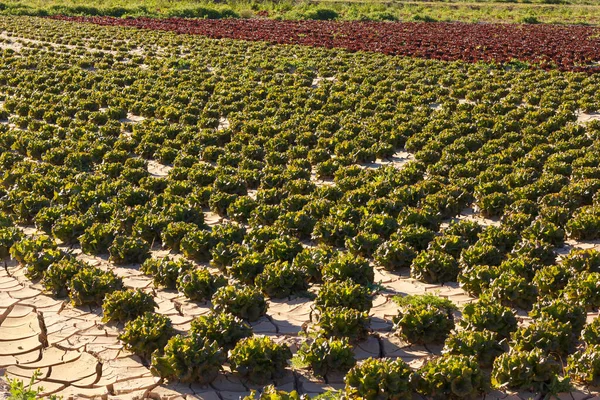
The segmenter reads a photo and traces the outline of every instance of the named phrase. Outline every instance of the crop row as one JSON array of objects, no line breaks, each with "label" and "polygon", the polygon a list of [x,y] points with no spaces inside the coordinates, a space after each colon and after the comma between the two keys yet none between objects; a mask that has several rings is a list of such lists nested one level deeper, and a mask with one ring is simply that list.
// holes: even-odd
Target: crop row
[{"label": "crop row", "polygon": [[[294,358],[295,368],[306,368],[319,377],[346,372],[344,395],[371,398],[371,393],[384,393],[388,398],[409,397],[414,390],[427,396],[441,394],[458,398],[468,398],[488,390],[488,370],[494,386],[554,393],[570,390],[569,377],[579,384],[594,383],[600,373],[600,317],[586,324],[586,309],[598,307],[598,273],[600,252],[593,250],[575,250],[556,264],[550,264],[533,278],[538,286],[552,290],[531,309],[532,324],[519,326],[517,317],[510,308],[497,302],[493,292],[498,289],[508,291],[517,299],[521,290],[531,293],[523,283],[502,288],[501,283],[477,302],[463,307],[461,319],[457,321],[452,313],[458,309],[451,301],[431,295],[395,297],[399,310],[394,319],[394,333],[413,345],[444,344],[443,355],[429,361],[415,372],[402,360],[370,359],[357,364],[353,351],[354,346],[369,335],[367,313],[373,304],[372,289],[358,281],[356,271],[347,278],[323,277],[324,282],[315,299],[316,329],[298,350]],[[82,262],[60,248],[48,236],[26,237],[13,227],[0,227],[2,256],[7,252],[25,268],[25,274],[32,279],[42,276],[42,285],[54,296],[62,297],[67,294],[74,306],[102,306],[104,322],[126,323],[120,339],[128,350],[147,359],[155,375],[170,381],[210,383],[224,370],[223,364],[253,384],[265,384],[284,376],[292,353],[290,348],[267,337],[254,336],[250,322],[256,321],[267,312],[267,304],[260,288],[243,287],[180,258],[146,259],[141,266],[143,272],[154,277],[154,286],[178,290],[193,301],[211,301],[212,313],[195,318],[187,335],[175,331],[168,317],[152,313],[157,306],[151,294],[138,289],[124,289],[122,280],[114,273]],[[290,290],[302,275],[309,276],[311,268],[330,270],[332,265],[340,265],[345,257],[327,256],[322,248],[300,252],[292,264],[296,278],[291,281],[282,274],[273,278],[287,281],[282,288]],[[465,233],[467,225],[455,224],[451,229]],[[561,376],[561,359],[566,360],[566,376]],[[582,277],[569,280],[568,275]]]},{"label": "crop row", "polygon": [[[556,392],[568,388],[568,378],[587,385],[600,377],[598,321],[586,324],[586,313],[600,308],[600,252],[575,250],[559,259],[556,251],[567,240],[594,240],[600,237],[600,123],[578,123],[580,111],[597,112],[600,75],[540,70],[515,71],[484,65],[391,57],[380,54],[296,46],[279,46],[143,30],[73,24],[45,19],[1,19],[0,93],[2,100],[0,133],[0,226],[0,254],[14,257],[31,280],[40,279],[49,294],[69,297],[74,305],[103,305],[105,320],[128,322],[121,338],[131,350],[149,358],[157,374],[169,380],[208,380],[225,362],[240,375],[259,382],[272,380],[292,356],[285,346],[251,335],[244,324],[264,317],[268,300],[313,294],[317,319],[306,329],[312,337],[299,355],[313,372],[352,367],[348,347],[369,337],[369,313],[376,290],[375,269],[410,273],[414,279],[427,283],[457,282],[480,301],[462,309],[462,318],[455,321],[453,304],[431,296],[399,298],[392,333],[415,344],[444,343],[449,354],[430,361],[415,375],[402,361],[370,361],[352,368],[346,379],[350,398],[372,389],[403,398],[413,389],[429,395],[465,397],[485,390],[485,376],[491,371],[494,387]],[[66,245],[125,267],[136,265],[160,288],[179,291],[193,301],[210,301],[215,314],[184,335],[172,336],[168,321],[154,314],[150,296],[124,289],[114,273],[85,265],[64,251]],[[35,226],[41,235],[23,238],[17,225]],[[159,246],[172,254],[159,260],[151,255]],[[168,173],[160,176],[150,166],[160,162]],[[520,327],[515,309],[532,320]],[[469,208],[477,213],[474,221],[463,218]],[[400,150],[414,154],[409,160],[399,158]],[[234,332],[223,339],[224,325]],[[371,386],[358,388],[367,377]],[[208,222],[216,213],[222,220]]]},{"label": "crop row", "polygon": [[600,71],[600,30],[594,27],[578,26],[501,24],[349,22],[311,21],[241,20],[235,19],[217,20],[170,18],[164,19],[96,17],[68,17],[60,16],[55,18],[71,21],[169,31],[185,34],[200,35],[217,39],[226,38],[257,41],[265,41],[276,44],[297,44],[330,48],[336,47],[354,51],[372,51],[392,55],[410,56],[448,61],[511,63],[517,60],[547,69],[571,70],[593,72]]}]

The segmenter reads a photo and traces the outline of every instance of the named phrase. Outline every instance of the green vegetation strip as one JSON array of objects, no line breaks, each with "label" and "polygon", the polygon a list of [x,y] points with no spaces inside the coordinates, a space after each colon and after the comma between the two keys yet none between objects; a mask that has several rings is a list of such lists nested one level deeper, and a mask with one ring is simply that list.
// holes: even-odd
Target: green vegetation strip
[{"label": "green vegetation strip", "polygon": [[295,1],[291,0],[277,1],[270,0],[264,1],[229,0],[224,2],[181,0],[166,2],[151,0],[138,0],[134,1],[114,0],[107,1],[93,0],[51,0],[47,1],[33,0],[24,0],[16,2],[6,1],[0,3],[0,14],[11,15],[44,16],[55,15],[78,16],[150,17],[223,18],[262,18],[304,20],[338,19],[343,20],[400,21],[442,21],[531,23],[600,24],[600,5],[596,2],[575,1],[566,3],[492,2],[432,2],[398,1],[393,2],[332,0],[320,1]]}]

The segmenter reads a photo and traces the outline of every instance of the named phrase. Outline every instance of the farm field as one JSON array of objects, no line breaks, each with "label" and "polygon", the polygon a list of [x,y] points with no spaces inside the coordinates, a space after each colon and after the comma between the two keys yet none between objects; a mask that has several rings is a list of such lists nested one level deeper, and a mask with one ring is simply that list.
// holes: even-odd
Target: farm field
[{"label": "farm field", "polygon": [[[596,27],[245,21],[199,21],[65,17],[61,19],[3,16],[0,20],[0,253],[0,371],[3,383],[28,382],[40,397],[119,399],[327,399],[483,398],[488,399],[594,399],[600,374],[600,151],[599,47]],[[444,41],[440,32],[450,27],[460,33]],[[508,46],[519,35],[525,38],[516,46]]]},{"label": "farm field", "polygon": [[146,17],[162,18],[175,17],[221,19],[248,19],[303,20],[387,21],[415,21],[513,23],[542,23],[598,25],[600,21],[600,3],[596,0],[557,0],[533,1],[529,0],[493,1],[423,1],[347,0],[221,0],[217,1],[203,0],[22,0],[13,1],[9,0],[0,2],[0,15],[54,16],[58,15],[79,16]]}]

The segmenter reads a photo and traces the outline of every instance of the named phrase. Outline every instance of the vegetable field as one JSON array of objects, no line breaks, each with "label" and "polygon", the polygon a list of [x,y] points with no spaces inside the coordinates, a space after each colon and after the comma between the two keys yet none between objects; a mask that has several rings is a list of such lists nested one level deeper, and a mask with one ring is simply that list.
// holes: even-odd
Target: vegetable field
[{"label": "vegetable field", "polygon": [[298,44],[330,48],[334,47],[355,51],[373,51],[391,55],[411,56],[448,61],[487,62],[508,63],[517,61],[547,69],[570,70],[592,72],[600,72],[600,28],[580,25],[565,26],[548,25],[482,24],[420,22],[416,23],[305,21],[284,21],[253,19],[244,20],[236,19],[219,20],[171,18],[167,19],[142,18],[86,17],[69,17],[59,16],[54,18],[63,20],[171,31],[186,34],[197,34],[218,39],[225,38],[268,42],[276,44]]},{"label": "vegetable field", "polygon": [[[25,17],[0,17],[0,258],[0,375],[9,382],[26,381],[41,397],[189,399],[413,399],[593,398],[600,378],[600,112],[597,31],[588,27],[345,23],[120,19],[61,20]],[[444,38],[441,31],[455,28],[457,35]],[[521,33],[518,46],[507,45]]]}]

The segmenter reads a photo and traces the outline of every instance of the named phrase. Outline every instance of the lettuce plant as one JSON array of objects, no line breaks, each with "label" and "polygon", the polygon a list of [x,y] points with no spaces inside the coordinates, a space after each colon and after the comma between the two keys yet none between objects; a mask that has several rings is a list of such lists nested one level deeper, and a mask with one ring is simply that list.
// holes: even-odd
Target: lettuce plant
[{"label": "lettuce plant", "polygon": [[229,361],[232,369],[252,382],[262,384],[284,376],[288,362],[292,357],[291,351],[287,345],[275,343],[271,338],[254,336],[240,340],[229,353]]},{"label": "lettuce plant", "polygon": [[411,343],[419,344],[436,343],[442,343],[446,338],[455,325],[453,313],[457,308],[451,301],[432,295],[409,295],[404,297],[396,296],[394,299],[399,307],[398,315],[394,319],[394,328],[397,332],[397,334]]},{"label": "lettuce plant", "polygon": [[123,332],[119,335],[119,339],[123,342],[125,349],[148,359],[155,350],[162,352],[170,337],[172,337],[175,333],[171,320],[166,316],[149,312],[145,312],[144,314],[130,321],[126,322]]},{"label": "lettuce plant", "polygon": [[134,319],[148,312],[153,312],[157,305],[152,295],[137,289],[124,290],[107,293],[102,304],[103,312],[103,322],[114,321],[124,323]]},{"label": "lettuce plant", "polygon": [[367,400],[408,400],[413,398],[411,384],[411,380],[413,373],[408,365],[400,359],[380,359],[368,358],[355,366],[348,372],[344,380],[345,382],[344,394],[350,398],[361,398]]}]

